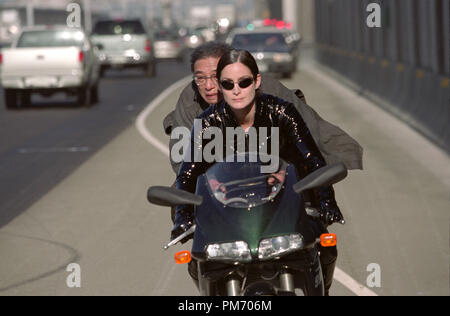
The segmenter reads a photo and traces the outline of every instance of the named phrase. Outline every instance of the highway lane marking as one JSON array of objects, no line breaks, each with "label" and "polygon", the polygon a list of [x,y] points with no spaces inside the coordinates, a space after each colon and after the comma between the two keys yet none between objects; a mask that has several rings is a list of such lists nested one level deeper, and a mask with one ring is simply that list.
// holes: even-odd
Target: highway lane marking
[{"label": "highway lane marking", "polygon": [[83,152],[87,152],[89,151],[89,147],[85,146],[81,147],[60,147],[40,148],[22,148],[18,150],[18,153],[22,154],[41,153],[70,153]]},{"label": "highway lane marking", "polygon": [[136,127],[143,138],[158,149],[165,155],[169,158],[170,157],[169,148],[150,133],[145,124],[147,118],[163,101],[175,91],[185,86],[192,80],[192,76],[188,76],[176,82],[165,90],[152,101],[139,115],[136,120]]},{"label": "highway lane marking", "polygon": [[334,279],[343,285],[348,289],[354,293],[359,296],[378,296],[377,294],[368,288],[362,285],[356,281],[350,276],[339,268],[337,266],[335,269],[334,275]]},{"label": "highway lane marking", "polygon": [[[147,106],[139,115],[136,120],[135,126],[143,138],[169,158],[170,156],[170,151],[168,146],[156,138],[146,127],[145,122],[150,115],[165,99],[177,90],[187,85],[192,79],[191,75],[176,82],[165,90],[156,98],[150,103]],[[377,294],[368,288],[359,283],[346,273],[336,266],[334,275],[334,279],[358,296],[377,296]],[[163,288],[165,288],[169,282],[169,278],[167,278]]]}]

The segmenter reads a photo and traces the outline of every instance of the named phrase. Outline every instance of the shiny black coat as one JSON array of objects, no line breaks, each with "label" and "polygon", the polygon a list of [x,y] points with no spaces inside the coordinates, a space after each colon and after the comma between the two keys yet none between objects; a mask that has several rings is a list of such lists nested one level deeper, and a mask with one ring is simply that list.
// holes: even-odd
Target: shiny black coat
[{"label": "shiny black coat", "polygon": [[[267,127],[267,140],[257,139],[260,144],[265,141],[270,145],[270,127],[277,127],[279,131],[279,154],[281,158],[295,165],[300,177],[310,173],[326,165],[325,161],[301,116],[292,103],[287,102],[279,98],[265,94],[257,94],[255,119],[253,127],[258,131],[260,127]],[[221,103],[211,106],[197,118],[202,120],[202,129],[196,136],[193,129],[191,136],[191,145],[190,149],[191,161],[195,161],[194,157],[195,149],[201,150],[209,142],[202,137],[205,131],[212,127],[216,127],[223,131],[223,137],[226,138],[226,127],[239,128],[239,124],[227,102],[223,101]],[[206,172],[213,163],[203,162],[183,162],[180,167],[176,182],[176,188],[195,193],[197,177]],[[319,208],[328,217],[335,217],[334,213],[341,216],[335,200],[334,191],[332,186],[315,190]],[[190,207],[181,206],[176,209],[175,227],[192,220]],[[233,137],[233,142],[235,152],[240,148]],[[226,153],[227,140],[223,139],[224,147],[222,154]],[[330,218],[325,219],[331,224]],[[343,218],[335,218],[339,220]]]}]

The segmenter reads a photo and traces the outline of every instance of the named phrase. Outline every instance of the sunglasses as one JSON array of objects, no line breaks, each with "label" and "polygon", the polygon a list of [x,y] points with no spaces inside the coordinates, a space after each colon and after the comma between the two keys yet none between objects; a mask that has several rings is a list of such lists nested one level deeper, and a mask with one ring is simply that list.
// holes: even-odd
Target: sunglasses
[{"label": "sunglasses", "polygon": [[[220,82],[220,86],[221,85],[223,89],[228,90],[233,90],[235,86],[235,82],[231,80],[225,79]],[[244,89],[250,86],[254,81],[254,79],[250,77],[246,78],[244,78],[240,80],[239,80],[238,84],[240,88]]]}]

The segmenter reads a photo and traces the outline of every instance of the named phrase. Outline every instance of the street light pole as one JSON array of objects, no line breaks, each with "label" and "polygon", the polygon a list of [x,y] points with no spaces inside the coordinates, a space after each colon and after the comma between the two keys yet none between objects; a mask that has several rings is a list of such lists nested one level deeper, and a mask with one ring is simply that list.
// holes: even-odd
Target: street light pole
[{"label": "street light pole", "polygon": [[91,0],[83,0],[84,14],[84,26],[86,33],[90,34],[92,29],[92,15],[91,4]]},{"label": "street light pole", "polygon": [[162,1],[163,13],[163,26],[164,28],[168,28],[170,27],[172,23],[171,18],[171,4],[169,0],[164,0]]},{"label": "street light pole", "polygon": [[34,0],[31,0],[26,3],[26,12],[27,22],[27,26],[33,26],[34,24]]},{"label": "street light pole", "polygon": [[293,30],[297,30],[297,0],[283,0],[282,5],[283,20],[292,24]]}]

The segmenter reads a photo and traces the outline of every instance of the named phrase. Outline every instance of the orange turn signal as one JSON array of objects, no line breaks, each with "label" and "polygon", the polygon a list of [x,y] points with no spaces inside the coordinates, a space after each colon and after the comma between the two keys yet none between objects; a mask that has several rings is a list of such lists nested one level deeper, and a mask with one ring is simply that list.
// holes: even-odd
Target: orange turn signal
[{"label": "orange turn signal", "polygon": [[337,236],[334,234],[322,234],[320,240],[321,238],[321,242],[320,242],[323,247],[332,247],[337,245]]},{"label": "orange turn signal", "polygon": [[175,262],[178,264],[186,264],[190,262],[191,262],[192,258],[191,257],[191,253],[188,251],[180,251],[182,252],[177,252],[175,255]]}]

